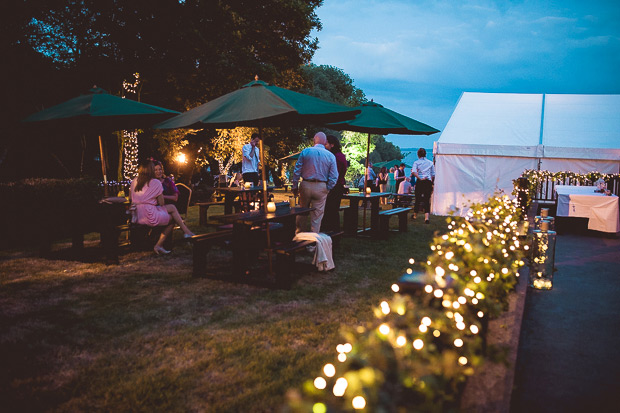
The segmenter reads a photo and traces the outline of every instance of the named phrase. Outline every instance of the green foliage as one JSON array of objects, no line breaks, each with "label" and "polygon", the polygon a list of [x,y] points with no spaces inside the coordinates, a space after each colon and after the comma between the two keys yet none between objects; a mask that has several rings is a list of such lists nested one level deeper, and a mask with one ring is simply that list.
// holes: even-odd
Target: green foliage
[{"label": "green foliage", "polygon": [[[592,171],[584,174],[570,171],[551,172],[546,170],[526,170],[522,173],[521,178],[527,178],[527,204],[525,208],[529,208],[529,203],[536,198],[537,193],[543,190],[543,186],[548,180],[560,185],[576,183],[580,185],[591,185],[597,180],[601,178],[607,182],[611,179],[615,179],[620,178],[620,174],[609,174]],[[513,182],[515,189],[514,193],[517,194],[520,190],[517,177]]]},{"label": "green foliage", "polygon": [[[368,141],[368,134],[357,132],[343,131],[341,141],[342,151],[350,163],[345,179],[349,182],[356,182],[359,177],[365,173],[365,162],[367,153]],[[378,135],[371,135],[370,144],[370,153],[375,149],[375,141]]]},{"label": "green foliage", "polygon": [[308,64],[301,67],[301,73],[305,81],[305,86],[300,92],[304,93],[329,101],[347,106],[355,107],[360,105],[367,100],[363,91],[354,86],[353,80],[343,70],[333,66]]},{"label": "green foliage", "polygon": [[289,409],[300,412],[322,411],[412,411],[429,412],[457,410],[460,393],[466,377],[485,361],[495,359],[496,349],[489,350],[483,345],[488,319],[497,316],[506,307],[508,295],[515,285],[523,257],[517,225],[521,217],[516,204],[506,196],[496,194],[485,203],[471,205],[471,212],[464,218],[451,217],[447,219],[449,232],[435,238],[431,245],[432,252],[423,265],[426,271],[417,275],[409,285],[402,284],[409,294],[400,294],[398,284],[392,287],[396,294],[375,308],[375,319],[367,324],[345,330],[342,335],[345,342],[337,347],[338,361],[326,364],[315,380],[305,382],[303,392],[295,391],[289,394]]},{"label": "green foliage", "polygon": [[395,159],[401,160],[403,156],[399,147],[385,140],[384,136],[378,134],[376,137],[374,150],[370,154],[370,162],[375,163],[385,161],[391,161]]}]

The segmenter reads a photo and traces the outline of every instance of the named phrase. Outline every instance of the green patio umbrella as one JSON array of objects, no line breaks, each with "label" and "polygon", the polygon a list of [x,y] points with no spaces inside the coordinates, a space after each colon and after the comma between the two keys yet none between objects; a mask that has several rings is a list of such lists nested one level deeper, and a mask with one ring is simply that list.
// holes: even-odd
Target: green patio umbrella
[{"label": "green patio umbrella", "polygon": [[[388,170],[389,168],[398,166],[402,163],[403,163],[401,160],[397,159],[394,160],[381,162],[374,163],[373,166],[379,168],[380,168],[385,166]],[[410,168],[413,166],[411,165],[405,164],[406,167]]]},{"label": "green patio umbrella", "polygon": [[437,129],[386,108],[379,104],[371,100],[356,108],[362,112],[352,120],[329,124],[325,126],[335,130],[344,130],[358,132],[368,133],[368,137],[366,163],[366,177],[364,187],[365,191],[368,178],[368,163],[370,143],[370,134],[377,134],[430,135],[439,132]]},{"label": "green patio umbrella", "polygon": [[[154,126],[161,129],[210,127],[223,129],[241,126],[252,127],[258,127],[260,139],[261,172],[263,187],[263,204],[266,212],[267,204],[267,193],[266,170],[262,134],[262,128],[268,126],[297,126],[313,124],[322,124],[353,119],[361,110],[344,106],[268,84],[256,76],[255,80],[238,89]],[[270,274],[272,270],[269,228],[267,226],[267,240]]]},{"label": "green patio umbrella", "polygon": [[302,152],[298,152],[291,154],[282,158],[278,159],[278,162],[287,161],[297,160],[299,157],[301,153]]},{"label": "green patio umbrella", "polygon": [[108,131],[135,129],[141,127],[146,127],[180,113],[179,112],[127,99],[112,95],[102,89],[95,86],[86,93],[74,98],[31,115],[21,121],[35,124],[46,129],[55,129],[72,130],[80,132],[97,132],[99,136],[99,142],[104,182],[107,182],[107,177],[101,133]]},{"label": "green patio umbrella", "polygon": [[260,80],[256,76],[255,80],[238,89],[154,126],[160,129],[187,128],[200,128],[209,127],[223,129],[242,126],[259,128],[261,165],[263,187],[264,205],[266,209],[267,199],[266,176],[262,135],[262,128],[268,126],[297,126],[313,124],[323,124],[353,119],[361,110],[329,102],[324,100],[271,85]]}]

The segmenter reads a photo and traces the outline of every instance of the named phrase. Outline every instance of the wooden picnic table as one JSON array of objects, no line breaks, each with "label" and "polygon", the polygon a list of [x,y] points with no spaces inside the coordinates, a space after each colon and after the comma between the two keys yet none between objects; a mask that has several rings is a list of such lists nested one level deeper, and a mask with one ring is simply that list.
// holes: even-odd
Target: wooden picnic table
[{"label": "wooden picnic table", "polygon": [[[262,205],[262,197],[260,195],[262,191],[262,186],[258,185],[250,188],[240,187],[224,187],[216,189],[220,192],[224,194],[224,214],[229,215],[233,213],[234,203],[238,197],[243,198],[243,201],[241,207],[242,212],[249,211],[249,202],[259,202],[259,205]],[[266,189],[270,192],[275,188],[271,186]]]},{"label": "wooden picnic table", "polygon": [[233,271],[237,276],[249,274],[251,264],[255,262],[259,252],[264,249],[270,249],[266,237],[266,231],[273,230],[277,225],[277,240],[283,242],[290,241],[295,237],[296,217],[302,214],[307,214],[315,208],[293,207],[278,207],[274,213],[268,213],[261,209],[241,213],[212,216],[213,220],[226,224],[232,224],[232,231]]},{"label": "wooden picnic table", "polygon": [[[352,235],[369,235],[372,237],[379,237],[379,202],[381,198],[393,195],[388,192],[372,192],[368,194],[356,193],[343,194],[343,198],[348,199],[350,203],[350,208],[345,213],[347,218],[345,218],[345,233]],[[371,203],[370,214],[370,227],[366,229],[364,220],[362,229],[358,229],[358,216],[359,204],[363,201],[367,201]]]}]

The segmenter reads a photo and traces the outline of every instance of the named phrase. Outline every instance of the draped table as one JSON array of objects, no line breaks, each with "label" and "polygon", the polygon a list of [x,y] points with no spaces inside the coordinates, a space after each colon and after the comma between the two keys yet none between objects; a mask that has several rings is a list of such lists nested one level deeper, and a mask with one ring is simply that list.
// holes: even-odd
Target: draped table
[{"label": "draped table", "polygon": [[595,192],[595,186],[580,186],[558,185],[554,188],[557,195],[557,216],[564,217],[577,217],[588,218],[588,229],[593,230],[610,233],[615,233],[620,232],[619,197],[615,195],[608,196],[602,193]]}]

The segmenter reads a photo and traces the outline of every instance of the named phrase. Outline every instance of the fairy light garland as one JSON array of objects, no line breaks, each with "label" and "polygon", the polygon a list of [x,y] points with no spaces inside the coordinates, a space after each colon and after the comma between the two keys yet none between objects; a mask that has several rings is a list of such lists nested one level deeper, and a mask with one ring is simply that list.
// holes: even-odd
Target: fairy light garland
[{"label": "fairy light garland", "polygon": [[596,180],[601,179],[607,181],[620,178],[620,174],[609,174],[596,171],[592,171],[584,174],[570,171],[551,172],[547,170],[534,170],[528,169],[523,172],[520,178],[525,178],[527,181],[527,188],[522,188],[519,184],[519,179],[513,180],[514,188],[513,194],[526,199],[528,204],[525,208],[529,207],[529,202],[537,197],[536,195],[542,187],[543,182],[548,181],[552,181],[558,184],[566,184],[575,182],[581,185],[592,185]]},{"label": "fairy light garland", "polygon": [[[496,194],[484,203],[471,205],[470,213],[465,217],[448,217],[448,233],[435,237],[430,246],[431,253],[421,265],[427,278],[420,290],[414,294],[401,294],[398,284],[391,285],[392,298],[381,301],[374,310],[375,318],[370,324],[353,328],[343,333],[347,342],[337,346],[337,362],[326,364],[319,376],[304,385],[303,393],[289,399],[289,410],[298,412],[323,411],[356,411],[401,410],[440,411],[453,408],[457,386],[490,356],[484,352],[483,339],[489,318],[496,317],[507,308],[508,298],[518,279],[524,251],[518,228],[521,214],[517,201],[501,194]],[[399,397],[385,397],[386,392],[397,392]],[[413,269],[408,267],[406,273],[411,274]]]},{"label": "fairy light garland", "polygon": [[[123,154],[123,175],[125,180],[133,180],[138,174],[138,130],[122,130]],[[134,82],[130,83],[125,80],[123,82],[123,91],[127,93],[137,94],[140,83],[140,73],[134,73]]]}]

